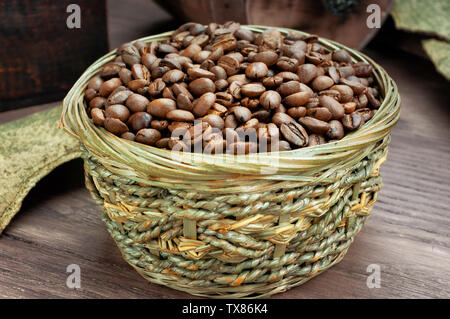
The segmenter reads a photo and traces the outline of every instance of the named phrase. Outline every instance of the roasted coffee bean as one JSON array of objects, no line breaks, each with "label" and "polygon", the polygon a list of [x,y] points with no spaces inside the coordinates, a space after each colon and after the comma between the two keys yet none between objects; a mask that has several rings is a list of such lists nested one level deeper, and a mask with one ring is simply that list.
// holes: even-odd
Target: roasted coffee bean
[{"label": "roasted coffee bean", "polygon": [[162,75],[162,80],[166,83],[175,83],[183,80],[185,76],[185,74],[181,71],[177,69],[167,71],[165,74]]},{"label": "roasted coffee bean", "polygon": [[111,79],[106,81],[101,84],[99,88],[99,95],[103,97],[107,97],[108,96],[118,87],[122,85],[122,83],[120,79],[118,78],[113,78]]},{"label": "roasted coffee bean", "polygon": [[[277,143],[278,145],[278,151],[290,151],[292,149],[289,143],[289,142],[282,140],[281,140]],[[271,146],[268,146],[268,149],[271,150]]]},{"label": "roasted coffee bean", "polygon": [[137,79],[135,80],[129,81],[127,85],[130,90],[140,93],[138,91],[146,87],[148,88],[148,83],[146,80],[142,79]]},{"label": "roasted coffee bean", "polygon": [[191,101],[187,95],[183,93],[182,93],[177,96],[177,104],[178,108],[183,110],[192,111],[193,109],[193,105]]},{"label": "roasted coffee bean", "polygon": [[365,109],[359,109],[354,112],[360,113],[363,118],[364,122],[366,122],[368,121],[374,116],[375,112],[375,111],[368,108],[363,108]]},{"label": "roasted coffee bean", "polygon": [[266,76],[268,72],[268,68],[267,65],[262,62],[256,62],[249,64],[247,68],[245,70],[245,74],[248,78],[253,79],[258,79],[262,78]]},{"label": "roasted coffee bean", "polygon": [[145,112],[137,112],[132,115],[129,118],[127,122],[128,126],[134,131],[138,131],[141,129],[149,127],[150,123],[152,119],[151,115]]},{"label": "roasted coffee bean", "polygon": [[203,50],[201,51],[196,53],[192,58],[193,61],[199,64],[206,60],[208,58],[211,53],[210,51]]},{"label": "roasted coffee bean", "polygon": [[222,91],[227,89],[228,85],[228,81],[224,79],[221,79],[214,82],[214,83],[216,87],[217,92],[218,91]]},{"label": "roasted coffee bean", "polygon": [[345,85],[334,85],[329,89],[338,91],[340,93],[339,98],[339,102],[342,103],[346,103],[351,101],[353,97],[353,91],[349,86]]},{"label": "roasted coffee bean", "polygon": [[93,89],[89,89],[89,88],[85,90],[85,96],[88,101],[89,101],[94,98],[97,94],[97,91]]},{"label": "roasted coffee bean", "polygon": [[342,49],[338,49],[332,53],[332,57],[333,61],[339,62],[342,63],[351,63],[352,60],[350,55],[346,50]]},{"label": "roasted coffee bean", "polygon": [[167,128],[169,124],[170,123],[166,120],[152,120],[150,123],[151,128],[156,129],[160,131],[161,131]]},{"label": "roasted coffee bean", "polygon": [[280,57],[278,60],[277,64],[276,64],[278,68],[279,69],[283,71],[296,72],[298,67],[300,63],[297,59],[293,58],[285,57]]},{"label": "roasted coffee bean", "polygon": [[268,77],[264,78],[262,82],[265,87],[270,88],[274,88],[280,86],[283,82],[283,78],[279,76],[270,76],[272,77]]},{"label": "roasted coffee bean", "polygon": [[348,102],[343,105],[344,107],[345,113],[348,114],[354,112],[357,106],[358,105],[354,102]]},{"label": "roasted coffee bean", "polygon": [[327,143],[326,142],[325,138],[321,135],[315,134],[310,134],[309,137],[308,146],[314,146],[319,145]]},{"label": "roasted coffee bean", "polygon": [[95,124],[103,126],[104,125],[105,117],[104,112],[102,109],[98,108],[93,108],[90,113],[92,119]]},{"label": "roasted coffee bean", "polygon": [[93,90],[98,91],[100,87],[104,81],[100,76],[94,76],[93,78],[89,80],[87,88],[91,89],[95,89]]},{"label": "roasted coffee bean", "polygon": [[250,61],[251,62],[261,62],[265,64],[269,67],[276,64],[278,60],[278,55],[276,52],[272,51],[262,51],[264,52],[255,53],[257,54],[253,55]]},{"label": "roasted coffee bean", "polygon": [[238,60],[234,57],[227,55],[223,55],[225,56],[220,57],[217,63],[217,65],[223,68],[229,77],[230,76],[238,73],[240,68],[239,67],[240,64]]},{"label": "roasted coffee bean", "polygon": [[233,108],[233,112],[236,120],[240,122],[245,122],[249,120],[252,116],[251,112],[248,108],[239,106]]},{"label": "roasted coffee bean", "polygon": [[292,72],[287,71],[284,71],[277,73],[277,76],[282,77],[284,82],[291,81],[299,81],[299,79],[298,75]]},{"label": "roasted coffee bean", "polygon": [[126,122],[130,115],[130,112],[128,108],[123,105],[117,104],[109,106],[108,106],[105,111],[105,117],[108,118],[115,118],[121,120],[122,122]]},{"label": "roasted coffee bean", "polygon": [[363,125],[364,123],[364,119],[360,112],[354,112],[353,113],[344,115],[342,119],[342,123],[346,130],[352,131],[357,129]]},{"label": "roasted coffee bean", "polygon": [[346,85],[350,87],[355,94],[362,94],[366,92],[367,88],[367,87],[363,85],[359,82],[358,81],[354,81],[342,78],[340,79],[340,83]]},{"label": "roasted coffee bean", "polygon": [[208,92],[213,92],[215,91],[215,87],[214,83],[211,79],[205,78],[199,78],[189,83],[189,89],[191,93],[195,96],[200,96]]},{"label": "roasted coffee bean", "polygon": [[133,78],[136,79],[143,79],[147,81],[147,82],[150,81],[150,73],[146,66],[145,66],[142,64],[134,64],[131,68]]},{"label": "roasted coffee bean", "polygon": [[149,113],[153,116],[155,116],[161,118],[166,118],[166,116],[168,112],[176,109],[176,103],[174,100],[166,98],[160,98],[152,101],[148,104],[147,109],[147,113]]},{"label": "roasted coffee bean", "polygon": [[313,86],[314,90],[319,91],[325,90],[329,88],[334,85],[334,83],[333,79],[327,76],[323,75],[316,77],[312,82],[312,88]]},{"label": "roasted coffee bean", "polygon": [[131,112],[135,113],[136,112],[142,112],[146,110],[148,105],[150,102],[147,98],[142,95],[138,94],[131,94],[126,100],[125,104]]},{"label": "roasted coffee bean", "polygon": [[169,138],[165,137],[167,138],[162,138],[157,141],[156,141],[154,145],[159,148],[169,148],[169,142],[170,138]]},{"label": "roasted coffee bean", "polygon": [[200,97],[196,100],[194,101],[193,106],[193,113],[197,116],[204,116],[208,111],[214,104],[216,100],[216,96],[215,94],[210,92],[206,92]]},{"label": "roasted coffee bean", "polygon": [[287,124],[281,124],[280,130],[285,139],[292,144],[297,146],[299,147],[303,147],[307,145],[308,143],[308,135],[303,126],[298,123],[294,121]]},{"label": "roasted coffee bean", "polygon": [[224,126],[227,128],[232,128],[232,129],[236,128],[238,124],[237,123],[236,116],[235,118],[234,114],[230,114],[226,116],[224,122]]},{"label": "roasted coffee bean", "polygon": [[265,88],[261,83],[253,82],[254,83],[250,83],[242,85],[240,89],[241,94],[242,94],[249,97],[259,97],[265,90]]},{"label": "roasted coffee bean", "polygon": [[276,112],[272,117],[272,122],[278,126],[279,127],[283,124],[287,124],[291,122],[295,122],[295,120],[289,115],[285,113],[280,112]]},{"label": "roasted coffee bean", "polygon": [[298,92],[285,97],[285,98],[283,103],[288,106],[291,107],[295,107],[305,105],[308,101],[310,97],[310,94],[306,92]]},{"label": "roasted coffee bean", "polygon": [[344,116],[345,112],[344,107],[337,101],[331,97],[324,95],[325,96],[320,96],[319,99],[320,106],[327,108],[331,113],[332,115],[332,119],[340,119]]},{"label": "roasted coffee bean", "polygon": [[329,122],[329,128],[326,134],[328,134],[327,135],[329,139],[338,140],[342,139],[344,136],[344,128],[341,122],[336,120],[333,120]]},{"label": "roasted coffee bean", "polygon": [[155,79],[152,83],[149,84],[148,88],[148,92],[150,96],[155,97],[162,94],[163,91],[166,86],[166,85],[162,79],[161,78],[157,78],[159,79]]},{"label": "roasted coffee bean", "polygon": [[135,64],[140,63],[140,58],[141,60],[140,54],[137,48],[131,45],[127,45],[120,49],[119,50],[120,53],[123,61],[126,65],[130,67]]},{"label": "roasted coffee bean", "polygon": [[95,97],[89,102],[89,106],[91,109],[96,108],[104,108],[106,104],[107,101],[106,98],[97,96],[99,97]]},{"label": "roasted coffee bean", "polygon": [[221,130],[225,127],[225,123],[223,119],[219,116],[214,114],[208,114],[202,118],[202,121],[204,121],[208,123],[212,127]]},{"label": "roasted coffee bean", "polygon": [[130,70],[126,68],[122,68],[119,72],[119,75],[120,79],[124,85],[126,85],[133,79],[131,70]]},{"label": "roasted coffee bean", "polygon": [[331,120],[332,116],[332,114],[328,108],[324,107],[316,107],[314,108],[309,108],[306,110],[306,114],[319,120],[327,122]]},{"label": "roasted coffee bean", "polygon": [[161,137],[161,133],[157,130],[150,128],[145,128],[140,130],[139,130],[136,135],[136,141],[144,144],[151,145],[155,144]]},{"label": "roasted coffee bean", "polygon": [[267,91],[266,91],[260,96],[259,101],[263,107],[267,110],[275,109],[279,107],[281,103],[281,97],[279,93],[275,91],[271,90]]},{"label": "roasted coffee bean", "polygon": [[299,66],[297,72],[300,82],[307,84],[308,83],[318,76],[318,72],[317,67],[313,64],[304,64]]},{"label": "roasted coffee bean", "polygon": [[367,63],[363,62],[356,62],[358,63],[354,63],[352,66],[355,72],[355,76],[360,77],[367,77],[371,75],[373,69],[371,65]]},{"label": "roasted coffee bean", "polygon": [[122,133],[128,132],[129,129],[128,129],[127,125],[120,120],[116,118],[110,117],[106,117],[104,121],[104,125],[105,129],[114,134],[119,135],[124,134]]},{"label": "roasted coffee bean", "polygon": [[107,100],[107,105],[120,104],[125,104],[125,102],[132,94],[133,96],[133,92],[124,88],[124,89],[119,91],[115,90],[115,92],[111,93]]},{"label": "roasted coffee bean", "polygon": [[171,88],[166,86],[163,90],[162,93],[162,97],[165,98],[173,100],[176,100],[176,98]]},{"label": "roasted coffee bean", "polygon": [[278,90],[281,95],[286,96],[302,91],[301,83],[297,81],[289,81],[284,83],[283,83],[279,86]]},{"label": "roasted coffee bean", "polygon": [[287,114],[296,119],[297,119],[306,115],[306,111],[307,111],[305,107],[301,106],[297,107],[292,107],[287,110]]},{"label": "roasted coffee bean", "polygon": [[174,110],[170,111],[166,114],[166,118],[170,120],[184,122],[189,122],[194,121],[194,116],[191,112],[184,110],[176,109],[178,110]]},{"label": "roasted coffee bean", "polygon": [[239,28],[234,34],[235,37],[240,40],[246,40],[250,42],[253,42],[255,38],[255,37],[254,33],[250,30],[242,28]]},{"label": "roasted coffee bean", "polygon": [[208,78],[212,80],[215,80],[216,77],[214,73],[201,68],[195,67],[187,69],[187,73],[190,79],[193,80],[200,78]]},{"label": "roasted coffee bean", "polygon": [[327,122],[323,121],[317,119],[312,117],[307,116],[298,119],[299,123],[301,124],[308,129],[309,132],[319,134],[325,134],[328,130],[329,128],[329,124]]},{"label": "roasted coffee bean", "polygon": [[130,132],[126,132],[122,134],[121,133],[120,137],[127,140],[134,141],[135,141],[135,137],[136,137],[134,133]]}]

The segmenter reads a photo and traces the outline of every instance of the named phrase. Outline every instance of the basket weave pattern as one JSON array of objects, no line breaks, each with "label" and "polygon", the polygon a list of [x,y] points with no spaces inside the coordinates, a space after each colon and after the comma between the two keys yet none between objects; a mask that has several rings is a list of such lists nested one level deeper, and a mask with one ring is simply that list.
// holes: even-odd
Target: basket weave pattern
[{"label": "basket weave pattern", "polygon": [[[384,98],[381,107],[372,119],[357,131],[336,142],[287,152],[267,153],[234,156],[230,155],[174,154],[169,151],[123,140],[94,125],[86,115],[83,92],[90,77],[98,72],[101,66],[114,58],[114,51],[94,63],[83,75],[65,98],[61,126],[81,140],[85,169],[86,185],[96,202],[103,207],[103,220],[126,261],[149,281],[200,296],[217,297],[266,297],[301,284],[340,261],[367,218],[381,188],[380,166],[386,158],[391,129],[398,119],[400,100],[395,84],[381,67],[364,55],[346,48],[357,61],[366,61],[374,65],[374,77]],[[320,44],[331,49],[343,48],[338,44],[320,38]],[[140,39],[146,41],[166,39],[170,33]],[[256,32],[261,32],[266,27],[247,27]],[[293,31],[279,28],[281,32]]]}]

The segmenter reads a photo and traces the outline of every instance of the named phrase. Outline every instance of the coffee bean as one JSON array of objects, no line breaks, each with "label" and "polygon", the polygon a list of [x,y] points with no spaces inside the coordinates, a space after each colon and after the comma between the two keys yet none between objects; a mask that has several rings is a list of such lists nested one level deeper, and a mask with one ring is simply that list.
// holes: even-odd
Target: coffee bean
[{"label": "coffee bean", "polygon": [[107,100],[106,98],[97,96],[99,97],[95,97],[89,102],[89,106],[91,109],[96,108],[104,108],[106,104]]},{"label": "coffee bean", "polygon": [[325,90],[329,88],[334,85],[334,83],[333,79],[327,76],[323,75],[316,77],[312,82],[312,87],[317,91]]},{"label": "coffee bean", "polygon": [[256,62],[249,64],[249,65],[245,70],[245,74],[248,78],[253,79],[257,79],[262,78],[266,76],[268,72],[268,69],[267,65],[262,62]]},{"label": "coffee bean", "polygon": [[299,123],[301,124],[308,129],[309,132],[319,134],[325,134],[329,129],[329,125],[327,122],[323,121],[317,119],[312,117],[307,116],[298,119]]},{"label": "coffee bean", "polygon": [[334,99],[328,96],[324,95],[325,96],[320,96],[319,99],[320,106],[328,108],[332,115],[332,119],[339,119],[343,117],[345,113],[344,107],[337,101]]},{"label": "coffee bean", "polygon": [[141,129],[149,127],[150,123],[152,119],[151,115],[145,112],[137,112],[132,115],[129,118],[127,123],[130,128],[134,131],[138,131]]},{"label": "coffee bean", "polygon": [[306,111],[307,111],[305,107],[301,106],[297,107],[292,107],[287,110],[287,114],[296,119],[297,119],[306,115]]},{"label": "coffee bean", "polygon": [[190,79],[193,80],[199,78],[208,78],[212,80],[214,80],[216,77],[214,73],[201,68],[195,67],[187,69],[187,73]]},{"label": "coffee bean", "polygon": [[281,97],[278,92],[271,90],[264,92],[260,97],[259,101],[263,107],[267,110],[275,109],[279,107],[281,103]]},{"label": "coffee bean", "polygon": [[292,144],[297,145],[295,146],[303,147],[307,145],[308,143],[308,135],[304,128],[298,123],[294,121],[287,124],[281,124],[280,130],[285,139]]},{"label": "coffee bean", "polygon": [[268,77],[264,78],[262,82],[264,86],[270,88],[274,88],[280,86],[283,82],[283,78],[279,76],[270,76],[272,77]]},{"label": "coffee bean", "polygon": [[149,145],[152,145],[156,143],[161,137],[161,133],[157,130],[150,128],[146,128],[139,130],[136,135],[136,141],[142,143]]},{"label": "coffee bean", "polygon": [[104,125],[105,117],[104,112],[102,109],[98,108],[93,108],[90,113],[92,119],[95,124],[103,126]]},{"label": "coffee bean", "polygon": [[242,94],[249,97],[258,97],[265,91],[265,87],[260,83],[254,82],[255,83],[250,83],[242,85],[240,89],[241,93]]},{"label": "coffee bean", "polygon": [[101,84],[99,88],[99,95],[103,97],[107,97],[108,96],[118,87],[122,85],[122,83],[120,79],[118,78],[113,78],[111,79],[106,81]]},{"label": "coffee bean", "polygon": [[301,106],[307,103],[310,97],[310,95],[306,92],[298,92],[285,97],[284,102],[287,106],[293,107],[297,106]]},{"label": "coffee bean", "polygon": [[135,113],[136,112],[142,112],[146,110],[148,105],[150,102],[147,98],[142,95],[138,94],[131,94],[126,100],[125,104],[131,112]]},{"label": "coffee bean", "polygon": [[225,123],[223,119],[219,116],[214,114],[208,114],[202,118],[202,121],[204,121],[208,123],[212,127],[221,130],[225,127]]},{"label": "coffee bean", "polygon": [[126,132],[122,134],[121,133],[120,137],[127,140],[134,141],[135,141],[135,137],[136,137],[134,133],[130,132]]},{"label": "coffee bean", "polygon": [[272,117],[272,122],[278,126],[279,127],[283,124],[288,124],[291,122],[295,122],[295,121],[292,117],[285,113],[280,112],[276,112]]},{"label": "coffee bean", "polygon": [[321,135],[315,134],[310,134],[309,137],[308,146],[314,146],[319,145],[327,143],[326,142],[325,138]]},{"label": "coffee bean", "polygon": [[364,123],[364,119],[361,113],[356,112],[352,112],[354,113],[344,115],[342,119],[342,123],[346,130],[352,131],[357,129],[363,125]]},{"label": "coffee bean", "polygon": [[127,85],[129,89],[135,92],[137,92],[142,89],[146,87],[148,87],[148,83],[146,80],[142,79],[137,79],[135,80],[129,81]]},{"label": "coffee bean", "polygon": [[89,101],[94,98],[97,94],[97,91],[93,89],[89,89],[89,88],[85,90],[85,96],[88,101]]},{"label": "coffee bean", "polygon": [[301,92],[302,90],[301,83],[297,81],[289,81],[284,83],[283,83],[280,85],[278,90],[281,95],[286,96],[296,93]]},{"label": "coffee bean", "polygon": [[230,76],[236,74],[239,72],[239,66],[240,64],[238,60],[231,56],[225,55],[221,57],[220,57],[218,61],[217,65],[223,68],[229,77]]},{"label": "coffee bean", "polygon": [[297,72],[300,82],[307,84],[317,77],[318,73],[317,68],[314,64],[304,64],[299,66]]},{"label": "coffee bean", "polygon": [[126,124],[124,123],[119,119],[111,117],[106,117],[104,121],[104,125],[105,129],[114,134],[119,135],[123,134],[129,130]]},{"label": "coffee bean", "polygon": [[120,104],[125,104],[125,102],[132,94],[133,96],[133,92],[124,88],[124,90],[118,91],[111,93],[107,100],[107,105]]},{"label": "coffee bean", "polygon": [[371,65],[367,63],[363,62],[356,62],[358,63],[354,63],[352,66],[355,72],[355,76],[360,77],[367,77],[371,75],[373,69]]},{"label": "coffee bean", "polygon": [[346,50],[342,49],[338,49],[332,53],[332,57],[333,61],[334,61],[342,63],[351,63],[351,57],[349,53]]},{"label": "coffee bean", "polygon": [[105,111],[105,117],[107,118],[112,117],[110,118],[115,118],[121,120],[122,122],[126,122],[130,115],[130,110],[129,112],[128,108],[123,105],[117,104],[109,106],[108,106]]},{"label": "coffee bean", "polygon": [[326,134],[327,134],[328,138],[335,140],[339,140],[343,138],[344,136],[344,128],[340,121],[334,120],[333,120],[329,122],[329,128]]},{"label": "coffee bean", "polygon": [[161,131],[167,128],[169,124],[170,123],[166,120],[152,120],[150,123],[151,128],[156,129],[160,131]]},{"label": "coffee bean", "polygon": [[87,88],[92,89],[96,91],[98,91],[100,87],[104,81],[101,77],[97,76],[94,76],[93,78],[89,80]]},{"label": "coffee bean", "polygon": [[194,101],[193,106],[193,113],[197,116],[201,116],[205,115],[208,111],[214,104],[216,100],[216,96],[215,94],[210,92],[206,92],[200,97],[196,100]]},{"label": "coffee bean", "polygon": [[316,107],[312,108],[308,108],[306,111],[306,114],[319,120],[328,122],[329,121],[330,121],[333,115],[332,114],[328,108],[324,107]]},{"label": "coffee bean", "polygon": [[143,79],[147,81],[147,82],[150,81],[150,73],[146,66],[145,66],[142,64],[134,64],[131,68],[133,78],[136,79]]},{"label": "coffee bean", "polygon": [[147,113],[149,113],[153,116],[159,117],[162,118],[166,118],[166,116],[168,112],[176,109],[176,103],[174,100],[166,98],[160,98],[152,101],[148,104],[147,109]]},{"label": "coffee bean", "polygon": [[224,126],[227,128],[232,128],[232,129],[236,128],[238,124],[237,123],[236,116],[235,118],[234,114],[230,114],[226,116],[224,122]]},{"label": "coffee bean", "polygon": [[370,120],[373,116],[375,113],[375,111],[368,108],[363,108],[365,109],[359,109],[354,112],[360,113],[363,118],[364,122],[366,122]]},{"label": "coffee bean", "polygon": [[235,116],[236,119],[240,122],[246,122],[250,119],[252,115],[250,110],[248,108],[244,107],[239,107],[239,106],[233,108],[233,112]]},{"label": "coffee bean", "polygon": [[367,87],[363,85],[359,82],[358,81],[354,81],[342,78],[340,79],[340,83],[349,86],[352,90],[353,92],[359,95],[365,93],[367,89]]},{"label": "coffee bean", "polygon": [[162,138],[157,141],[156,141],[154,145],[159,148],[169,148],[169,142],[170,138],[169,138],[165,137],[167,138]]},{"label": "coffee bean", "polygon": [[271,66],[275,64],[278,60],[278,54],[273,51],[265,51],[257,53],[252,57],[251,62],[261,62],[267,65],[267,66]]},{"label": "coffee bean", "polygon": [[200,78],[190,82],[189,87],[190,92],[195,96],[200,96],[208,92],[213,92],[215,91],[215,87],[214,83],[211,79],[205,78]]},{"label": "coffee bean", "polygon": [[178,110],[174,110],[170,111],[166,114],[166,118],[170,120],[184,122],[189,122],[194,121],[194,116],[191,112],[184,110],[176,109]]}]

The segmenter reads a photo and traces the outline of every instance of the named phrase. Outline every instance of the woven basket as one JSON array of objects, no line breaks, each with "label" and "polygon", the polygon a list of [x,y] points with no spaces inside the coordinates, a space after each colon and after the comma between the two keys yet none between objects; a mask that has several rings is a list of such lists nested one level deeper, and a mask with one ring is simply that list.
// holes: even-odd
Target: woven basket
[{"label": "woven basket", "polygon": [[[101,66],[115,58],[116,51],[112,51],[92,64],[75,84],[64,100],[60,126],[80,140],[85,166],[86,185],[95,200],[103,209],[103,220],[126,261],[147,280],[199,296],[236,298],[243,297],[266,297],[302,284],[340,261],[367,218],[381,188],[380,165],[386,158],[391,129],[399,119],[400,99],[396,85],[382,68],[365,55],[328,40],[320,39],[320,43],[329,49],[346,48],[356,60],[372,63],[374,76],[383,97],[382,105],[373,118],[358,130],[346,136],[340,141],[291,151],[242,155],[209,155],[173,152],[121,139],[94,124],[87,115],[84,94],[88,80],[100,70]],[[171,32],[139,39],[143,41],[163,40],[171,36]],[[244,26],[256,32],[261,32],[268,27]],[[277,28],[283,33],[295,30]]]}]

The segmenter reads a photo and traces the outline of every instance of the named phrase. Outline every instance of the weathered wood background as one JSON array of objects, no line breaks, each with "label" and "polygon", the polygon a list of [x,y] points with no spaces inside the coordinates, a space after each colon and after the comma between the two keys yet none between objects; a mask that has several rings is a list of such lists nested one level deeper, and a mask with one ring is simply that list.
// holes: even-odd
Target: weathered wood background
[{"label": "weathered wood background", "polygon": [[[386,68],[398,84],[403,102],[401,120],[394,129],[388,159],[381,169],[385,185],[373,210],[373,214],[351,247],[342,262],[305,284],[272,298],[450,298],[450,98],[449,83],[435,71],[430,62],[399,52],[393,52],[388,48],[372,47],[364,51]],[[0,238],[0,298],[193,298],[190,295],[146,282],[122,258],[100,219],[100,210],[93,202],[83,184],[82,160],[75,160],[58,168],[36,186],[26,199],[21,210]],[[116,1],[109,3],[110,43],[114,47],[125,41],[173,27],[174,22],[149,1],[132,0],[127,4]],[[66,287],[66,266],[77,263],[81,268],[81,289],[72,290]],[[0,123],[8,121],[58,104],[52,103],[0,114]],[[371,263],[381,266],[381,287],[369,289],[366,284],[368,276],[367,268]],[[131,13],[127,6],[134,8]]]}]

